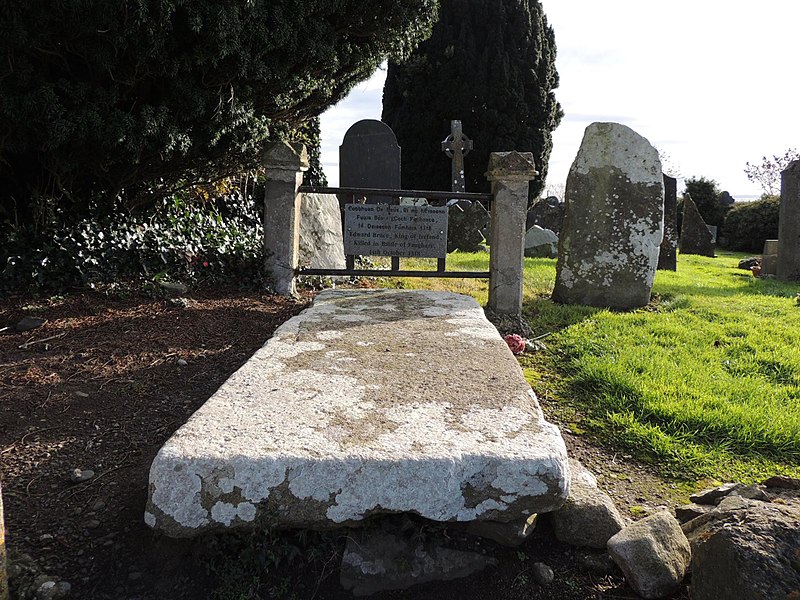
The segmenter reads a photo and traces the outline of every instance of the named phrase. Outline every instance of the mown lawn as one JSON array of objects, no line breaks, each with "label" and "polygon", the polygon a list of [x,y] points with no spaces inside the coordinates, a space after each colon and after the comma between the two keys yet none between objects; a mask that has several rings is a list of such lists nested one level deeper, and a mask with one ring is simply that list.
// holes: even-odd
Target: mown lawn
[{"label": "mown lawn", "polygon": [[[546,350],[520,358],[532,387],[573,431],[583,431],[658,466],[663,474],[680,477],[752,480],[776,473],[800,476],[800,307],[797,300],[800,284],[783,284],[772,279],[758,280],[736,267],[741,254],[722,253],[717,259],[679,255],[677,272],[658,272],[653,290],[653,299],[647,308],[626,312],[554,304],[549,298],[555,277],[555,260],[526,258],[524,311],[536,335],[545,335]],[[485,304],[487,285],[483,280],[405,279],[393,282],[402,287],[445,289],[471,294]],[[456,254],[448,256],[448,270],[486,270],[487,254]]]}]

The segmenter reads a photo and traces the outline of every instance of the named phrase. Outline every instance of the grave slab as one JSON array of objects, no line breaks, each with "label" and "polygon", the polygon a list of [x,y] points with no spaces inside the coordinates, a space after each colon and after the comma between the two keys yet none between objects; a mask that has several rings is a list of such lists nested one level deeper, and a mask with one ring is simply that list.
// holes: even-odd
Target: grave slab
[{"label": "grave slab", "polygon": [[187,537],[214,530],[269,527],[330,528],[353,525],[374,514],[411,513],[439,522],[514,521],[561,507],[569,493],[570,472],[564,442],[557,427],[545,421],[536,398],[509,349],[473,298],[446,292],[394,290],[331,290],[320,293],[311,307],[285,323],[164,445],[152,463],[145,522],[172,537]]}]

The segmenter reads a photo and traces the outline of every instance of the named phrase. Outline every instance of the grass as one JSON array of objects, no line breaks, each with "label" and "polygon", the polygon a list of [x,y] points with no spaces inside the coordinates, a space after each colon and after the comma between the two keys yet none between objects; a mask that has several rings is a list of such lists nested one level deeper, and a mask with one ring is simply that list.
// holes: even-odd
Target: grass
[{"label": "grass", "polygon": [[[685,478],[711,478],[750,481],[776,473],[800,476],[800,307],[795,299],[800,285],[753,278],[749,272],[735,268],[741,255],[723,252],[717,259],[679,255],[677,272],[657,272],[651,304],[642,309],[626,312],[555,304],[549,299],[555,277],[555,260],[525,259],[524,313],[536,335],[549,334],[546,351],[521,358],[528,379],[558,419],[658,466],[663,474]],[[397,287],[453,290],[473,296],[485,304],[488,284],[482,280],[437,279],[392,279]],[[485,254],[456,254],[448,256],[448,270],[486,270],[488,258]]]}]

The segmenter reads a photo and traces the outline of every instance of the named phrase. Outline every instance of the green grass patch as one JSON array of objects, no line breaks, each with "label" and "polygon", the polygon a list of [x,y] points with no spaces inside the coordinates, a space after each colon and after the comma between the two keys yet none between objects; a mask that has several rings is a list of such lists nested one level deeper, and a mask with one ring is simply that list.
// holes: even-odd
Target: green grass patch
[{"label": "green grass patch", "polygon": [[[549,299],[555,277],[555,260],[525,259],[524,313],[536,335],[547,334],[547,350],[521,359],[528,380],[556,417],[658,466],[663,473],[680,477],[753,480],[776,472],[800,477],[800,307],[795,300],[800,285],[753,278],[748,271],[736,269],[740,254],[722,253],[720,257],[678,256],[678,272],[657,272],[651,304],[642,309],[626,312],[556,304]],[[488,298],[486,281],[437,279],[396,279],[397,286],[432,289],[447,289],[474,296],[482,304]],[[449,270],[486,270],[488,254],[455,254],[448,256]]]}]

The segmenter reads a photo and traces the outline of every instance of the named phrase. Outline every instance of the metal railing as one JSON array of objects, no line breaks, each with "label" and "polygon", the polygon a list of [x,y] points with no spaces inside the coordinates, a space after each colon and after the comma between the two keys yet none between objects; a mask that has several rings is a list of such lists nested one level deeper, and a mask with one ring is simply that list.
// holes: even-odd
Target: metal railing
[{"label": "metal railing", "polygon": [[[429,191],[419,190],[404,190],[373,188],[302,186],[297,190],[301,193],[332,194],[337,195],[341,209],[345,204],[360,202],[370,197],[375,198],[388,199],[390,204],[398,205],[401,198],[422,198],[444,204],[452,200],[465,200],[483,203],[488,209],[493,199],[492,194],[486,193]],[[418,270],[400,269],[400,256],[391,256],[391,269],[355,269],[355,255],[345,255],[346,269],[320,269],[300,268],[295,271],[297,275],[344,277],[428,277],[451,278],[489,278],[489,271],[446,271],[446,256],[438,258],[436,270]]]}]

